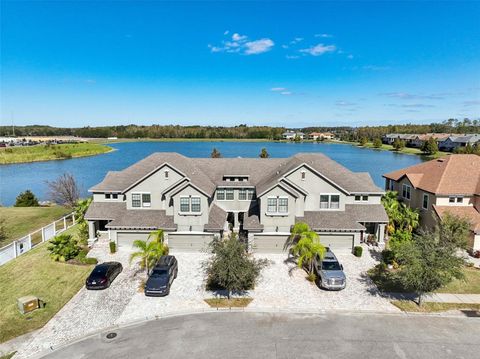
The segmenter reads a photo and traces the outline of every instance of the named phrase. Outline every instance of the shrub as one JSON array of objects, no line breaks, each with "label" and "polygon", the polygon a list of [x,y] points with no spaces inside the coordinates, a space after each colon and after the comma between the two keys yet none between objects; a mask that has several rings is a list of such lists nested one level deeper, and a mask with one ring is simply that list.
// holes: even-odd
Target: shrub
[{"label": "shrub", "polygon": [[363,252],[363,248],[360,246],[355,246],[353,250],[353,254],[357,257],[361,257]]},{"label": "shrub", "polygon": [[14,206],[17,207],[38,207],[39,205],[38,200],[34,194],[30,190],[26,190],[26,191],[19,194],[16,198],[16,202]]},{"label": "shrub", "polygon": [[50,256],[53,260],[58,261],[64,262],[74,258],[79,254],[81,250],[79,246],[77,241],[70,235],[65,234],[61,234],[53,238],[49,244],[47,248],[50,252]]},{"label": "shrub", "polygon": [[314,273],[308,273],[306,279],[307,277],[307,280],[311,282],[315,282],[317,278],[316,274]]},{"label": "shrub", "polygon": [[383,263],[387,264],[391,264],[393,263],[395,259],[395,255],[394,251],[387,249],[386,249],[382,251],[382,257]]},{"label": "shrub", "polygon": [[380,138],[375,138],[373,142],[373,147],[376,148],[381,148],[382,146],[382,142]]},{"label": "shrub", "polygon": [[112,253],[112,254],[116,252],[116,242],[112,241],[109,242],[110,253]]},{"label": "shrub", "polygon": [[89,258],[84,258],[86,259],[82,262],[85,264],[90,265],[95,265],[99,262],[98,261],[96,258],[92,258],[88,257]]}]

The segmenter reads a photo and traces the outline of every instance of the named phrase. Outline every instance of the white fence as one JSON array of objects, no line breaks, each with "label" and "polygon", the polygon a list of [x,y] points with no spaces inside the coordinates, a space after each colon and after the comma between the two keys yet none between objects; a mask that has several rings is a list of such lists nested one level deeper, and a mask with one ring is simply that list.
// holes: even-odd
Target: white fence
[{"label": "white fence", "polygon": [[28,251],[40,244],[49,240],[58,234],[73,226],[76,222],[74,213],[70,213],[62,218],[53,222],[48,225],[41,228],[1,248],[0,249],[0,266]]}]

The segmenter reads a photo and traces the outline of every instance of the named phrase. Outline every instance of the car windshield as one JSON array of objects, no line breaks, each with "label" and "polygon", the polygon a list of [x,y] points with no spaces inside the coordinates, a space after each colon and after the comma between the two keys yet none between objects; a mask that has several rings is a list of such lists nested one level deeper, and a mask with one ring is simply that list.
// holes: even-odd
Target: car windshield
[{"label": "car windshield", "polygon": [[107,271],[108,268],[104,266],[96,268],[92,271],[92,274],[97,275],[105,275]]},{"label": "car windshield", "polygon": [[168,270],[163,268],[156,268],[152,271],[151,276],[161,276],[166,275],[168,274]]},{"label": "car windshield", "polygon": [[322,269],[325,270],[341,270],[340,264],[337,262],[333,262],[333,261],[331,262],[323,262],[322,265]]}]

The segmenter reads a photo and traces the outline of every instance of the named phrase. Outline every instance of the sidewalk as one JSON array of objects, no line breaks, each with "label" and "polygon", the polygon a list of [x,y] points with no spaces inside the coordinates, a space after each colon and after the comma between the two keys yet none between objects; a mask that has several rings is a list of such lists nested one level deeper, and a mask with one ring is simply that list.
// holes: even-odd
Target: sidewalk
[{"label": "sidewalk", "polygon": [[[448,303],[474,304],[480,304],[480,294],[461,294],[439,293],[432,293],[424,296],[423,301],[425,302]],[[385,296],[391,299],[396,300],[417,300],[417,295],[413,293],[385,293]]]}]

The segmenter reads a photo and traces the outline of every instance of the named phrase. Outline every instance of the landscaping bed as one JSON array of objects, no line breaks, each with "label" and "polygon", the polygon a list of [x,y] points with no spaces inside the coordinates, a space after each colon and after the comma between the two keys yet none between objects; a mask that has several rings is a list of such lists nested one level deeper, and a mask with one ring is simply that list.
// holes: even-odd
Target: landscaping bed
[{"label": "landscaping bed", "polygon": [[[0,343],[42,327],[75,295],[84,284],[94,265],[74,265],[53,261],[50,257],[46,245],[41,245],[0,267],[0,281],[1,285],[0,298]],[[45,307],[28,314],[24,315],[19,312],[16,301],[18,297],[33,295],[38,297],[46,303]],[[63,233],[75,235],[77,230],[76,226]]]},{"label": "landscaping bed", "polygon": [[415,302],[406,300],[396,300],[391,303],[403,311],[408,312],[424,313],[437,312],[442,312],[454,310],[464,310],[476,312],[477,315],[480,316],[480,304],[458,303],[446,303],[426,302],[419,306]]},{"label": "landscaping bed", "polygon": [[210,307],[217,308],[221,308],[242,307],[246,307],[252,302],[253,298],[229,298],[231,299],[225,298],[210,298],[204,300]]}]

